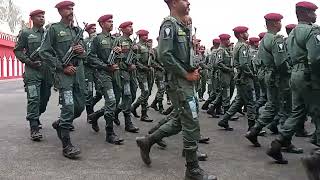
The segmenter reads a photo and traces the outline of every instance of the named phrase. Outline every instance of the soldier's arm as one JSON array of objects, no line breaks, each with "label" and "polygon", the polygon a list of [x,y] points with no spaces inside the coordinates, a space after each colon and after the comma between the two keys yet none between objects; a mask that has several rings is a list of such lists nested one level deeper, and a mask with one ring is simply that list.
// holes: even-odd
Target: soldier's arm
[{"label": "soldier's arm", "polygon": [[283,37],[279,35],[277,35],[274,38],[273,42],[272,40],[272,53],[274,58],[274,62],[276,66],[276,67],[280,67],[283,63],[284,61],[285,63],[287,53],[286,52],[285,43]]},{"label": "soldier's arm", "polygon": [[320,58],[320,29],[313,27],[312,29],[307,32],[306,33],[306,48],[308,52],[308,59],[311,64],[315,64],[315,63],[319,64]]},{"label": "soldier's arm", "polygon": [[220,69],[225,72],[231,71],[233,69],[228,67],[223,63],[223,60],[224,54],[223,50],[219,50],[217,53],[217,59],[218,63],[217,64],[219,68]]},{"label": "soldier's arm", "polygon": [[48,30],[48,32],[44,38],[45,38],[43,43],[39,51],[39,55],[42,59],[46,60],[50,68],[54,69],[57,71],[63,71],[63,65],[61,61],[56,57],[56,53],[52,46],[52,43],[53,45],[55,35],[54,28],[50,27]]},{"label": "soldier's arm", "polygon": [[251,60],[250,59],[249,52],[249,48],[247,46],[243,45],[240,49],[238,54],[239,56],[239,63],[238,68],[244,73],[250,76],[253,76],[253,73],[250,68],[250,64],[249,64]]},{"label": "soldier's arm", "polygon": [[14,51],[14,53],[18,60],[19,60],[23,63],[27,64],[32,61],[31,60],[25,53],[25,48],[27,48],[27,35],[25,31],[23,30],[21,30],[18,36],[18,41],[17,41],[13,51]]},{"label": "soldier's arm", "polygon": [[178,61],[173,54],[174,54],[174,37],[176,33],[176,30],[173,23],[171,21],[168,21],[164,22],[160,29],[159,44],[159,49],[158,54],[159,52],[159,58],[163,64],[166,70],[167,71],[181,77],[185,78],[187,74],[187,71],[180,65]]},{"label": "soldier's arm", "polygon": [[98,41],[98,37],[95,37],[92,42],[89,52],[88,57],[89,62],[91,62],[91,67],[95,68],[96,69],[106,69],[108,65],[101,60],[99,58],[97,54],[99,42]]}]

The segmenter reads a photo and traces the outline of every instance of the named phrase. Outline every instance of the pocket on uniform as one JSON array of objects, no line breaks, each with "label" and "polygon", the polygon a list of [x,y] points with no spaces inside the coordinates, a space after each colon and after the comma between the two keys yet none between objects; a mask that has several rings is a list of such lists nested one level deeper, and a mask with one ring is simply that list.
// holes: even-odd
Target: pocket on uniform
[{"label": "pocket on uniform", "polygon": [[198,117],[197,106],[195,98],[193,97],[192,99],[188,101],[188,104],[192,114],[193,119],[199,118]]},{"label": "pocket on uniform", "polygon": [[63,94],[63,101],[64,105],[73,105],[74,104],[73,95],[72,91],[71,90],[69,91],[64,91]]},{"label": "pocket on uniform", "polygon": [[37,89],[36,85],[30,85],[26,87],[29,99],[30,98],[37,97],[38,95]]},{"label": "pocket on uniform", "polygon": [[113,101],[117,100],[115,98],[115,95],[113,89],[109,89],[108,91],[107,89],[107,93],[109,100]]}]

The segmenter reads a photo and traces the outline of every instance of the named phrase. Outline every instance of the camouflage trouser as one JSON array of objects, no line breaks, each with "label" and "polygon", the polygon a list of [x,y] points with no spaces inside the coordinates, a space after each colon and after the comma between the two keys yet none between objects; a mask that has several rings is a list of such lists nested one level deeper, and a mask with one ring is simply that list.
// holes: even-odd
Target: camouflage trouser
[{"label": "camouflage trouser", "polygon": [[212,71],[210,70],[208,70],[208,77],[207,75],[208,79],[207,77],[208,91],[208,93],[209,97],[212,91],[212,87],[213,89],[212,84],[212,80],[213,82],[212,77]]},{"label": "camouflage trouser", "polygon": [[59,91],[59,102],[61,105],[61,111],[59,121],[59,126],[62,128],[66,129],[70,129],[73,127],[72,124],[74,119],[80,117],[80,116],[84,109],[85,105],[85,82],[84,71],[82,61],[77,68],[75,75],[71,76],[66,75],[62,72],[58,72],[56,75],[56,80],[57,84],[55,84]]},{"label": "camouflage trouser", "polygon": [[148,100],[149,96],[150,96],[148,83],[147,78],[148,73],[138,73],[137,78],[139,85],[140,91],[141,89],[141,94],[139,98],[137,99],[136,103],[141,105],[141,111],[147,111]]},{"label": "camouflage trouser", "polygon": [[260,87],[260,95],[257,103],[258,107],[260,107],[264,106],[267,100],[267,88],[265,82],[265,72],[266,71],[262,70],[258,72],[258,79]]},{"label": "camouflage trouser", "polygon": [[173,118],[165,124],[164,124],[154,133],[158,135],[157,139],[161,139],[164,137],[168,137],[177,134],[182,131],[183,139],[183,145],[186,152],[186,162],[193,162],[198,161],[196,153],[198,147],[197,143],[200,137],[200,129],[197,111],[196,99],[195,88],[194,84],[183,79],[172,77],[172,79],[169,78],[168,87],[168,93],[173,103],[174,109],[170,117],[176,117]]},{"label": "camouflage trouser", "polygon": [[226,111],[230,105],[230,98],[232,94],[231,93],[230,87],[231,81],[231,75],[228,73],[221,73],[221,91],[222,105],[225,109]]},{"label": "camouflage trouser", "polygon": [[126,71],[122,70],[120,71],[121,81],[121,87],[117,89],[116,93],[120,95],[117,95],[117,100],[118,108],[120,108],[124,114],[130,114],[130,110],[132,102],[132,92],[135,91],[133,87],[132,89],[131,77],[130,79],[130,73]]},{"label": "camouflage trouser", "polygon": [[94,99],[93,93],[94,83],[94,72],[91,68],[85,67],[84,73],[85,73],[86,90],[86,108],[87,114],[89,114],[93,113]]},{"label": "camouflage trouser", "polygon": [[156,77],[155,80],[158,90],[156,94],[156,100],[160,102],[162,102],[164,97],[165,88],[164,73],[162,72],[157,71],[156,73]]},{"label": "camouflage trouser", "polygon": [[40,70],[33,69],[27,66],[25,66],[25,71],[23,75],[25,90],[27,94],[27,115],[26,119],[29,121],[30,127],[37,127],[39,124],[39,119],[41,114],[45,112],[47,105],[48,102],[51,95],[51,89],[53,81],[52,73],[50,72],[49,68],[45,68],[45,64]]},{"label": "camouflage trouser", "polygon": [[199,89],[198,93],[199,97],[199,98],[203,98],[203,96],[206,90],[207,80],[207,78],[208,74],[206,68],[205,70],[201,70],[200,72],[200,76]]},{"label": "camouflage trouser", "polygon": [[292,94],[292,111],[290,117],[285,121],[283,126],[281,126],[280,130],[280,134],[282,138],[290,142],[299,124],[305,123],[306,116],[308,112],[312,119],[316,127],[315,135],[315,139],[318,144],[320,144],[320,105],[319,100],[315,97],[320,97],[320,88],[319,79],[316,77],[312,77],[311,82],[312,89],[308,88],[308,83],[305,79],[304,74],[304,69],[305,69],[303,64],[296,64],[292,70],[290,82],[291,86]]}]

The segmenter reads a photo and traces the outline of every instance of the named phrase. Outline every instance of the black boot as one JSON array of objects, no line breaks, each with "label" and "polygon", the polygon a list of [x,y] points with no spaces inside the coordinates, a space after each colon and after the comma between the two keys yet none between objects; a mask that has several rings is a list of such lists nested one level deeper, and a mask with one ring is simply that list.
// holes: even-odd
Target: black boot
[{"label": "black boot", "polygon": [[151,160],[149,154],[150,154],[150,150],[153,144],[154,144],[158,141],[161,141],[159,140],[155,140],[148,135],[144,137],[137,137],[136,140],[137,145],[140,149],[140,154],[143,161],[146,165],[150,165],[151,164]]},{"label": "black boot", "polygon": [[221,106],[217,106],[216,109],[216,114],[219,115],[223,115],[223,112]]},{"label": "black boot", "polygon": [[113,127],[113,123],[112,123],[107,127],[106,128],[106,142],[110,143],[111,144],[118,145],[122,145],[122,144],[124,140],[116,135],[114,132]]},{"label": "black boot", "polygon": [[217,180],[217,177],[213,175],[209,175],[205,173],[203,169],[200,168],[198,162],[187,162],[186,168],[187,167],[185,174],[185,180]]},{"label": "black boot", "polygon": [[30,136],[32,141],[40,141],[43,137],[39,130],[39,127],[31,127],[30,130]]},{"label": "black boot", "polygon": [[92,129],[96,132],[100,132],[98,131],[100,130],[98,124],[98,119],[104,115],[104,110],[103,108],[89,115],[89,118],[92,125]]},{"label": "black boot", "polygon": [[220,117],[215,114],[216,106],[217,105],[212,105],[211,107],[210,105],[209,111],[208,109],[207,114],[211,115],[213,118],[218,118]]},{"label": "black boot", "polygon": [[200,135],[199,141],[197,142],[204,144],[209,144],[210,139],[211,138]]},{"label": "black boot", "polygon": [[91,124],[91,119],[89,117],[90,114],[94,113],[93,107],[91,105],[87,105],[86,107],[87,117],[87,123]]},{"label": "black boot", "polygon": [[58,119],[57,121],[55,121],[52,123],[52,127],[56,130],[58,138],[61,140],[61,128],[59,126],[59,122],[60,122]]},{"label": "black boot", "polygon": [[167,143],[163,140],[159,140],[161,141],[157,141],[156,144],[160,146],[161,148],[165,149],[167,147]]},{"label": "black boot", "polygon": [[156,97],[150,106],[152,108],[156,111],[159,111],[159,108],[157,106],[158,102]]},{"label": "black boot", "polygon": [[[208,157],[209,156],[205,153],[203,153],[198,150],[197,151],[197,157],[199,161],[206,161]],[[185,148],[182,152],[182,156],[185,157],[186,155],[186,153]]]},{"label": "black boot", "polygon": [[153,122],[153,120],[149,118],[149,116],[147,114],[147,110],[142,110],[141,112],[142,114],[140,120],[146,122]]},{"label": "black boot", "polygon": [[256,128],[257,127],[253,127],[250,129],[251,130],[247,132],[245,136],[254,146],[255,147],[261,147],[260,143],[258,141],[258,136],[260,132],[260,129]]},{"label": "black boot", "polygon": [[140,104],[136,103],[134,103],[131,108],[131,113],[135,116],[133,117],[139,118],[140,118],[140,117],[137,112],[137,109]]},{"label": "black boot", "polygon": [[131,116],[130,114],[126,114],[124,115],[125,119],[125,131],[133,133],[138,133],[139,129],[139,128],[134,126],[131,120]]},{"label": "black boot", "polygon": [[308,133],[305,129],[301,130],[300,130],[295,133],[295,136],[298,137],[311,137],[312,135],[312,133]]},{"label": "black boot", "polygon": [[269,124],[267,128],[272,132],[272,134],[276,135],[279,134],[279,131],[277,126],[276,123],[273,123]]},{"label": "black boot", "polygon": [[271,157],[275,160],[276,160],[276,163],[281,164],[288,164],[288,161],[282,156],[281,149],[282,145],[280,141],[278,140],[273,140],[271,144],[271,148],[268,149],[266,153],[267,155]]},{"label": "black boot", "polygon": [[302,162],[309,179],[310,180],[320,180],[320,165],[319,167],[320,161],[320,151],[319,151],[315,153],[314,154],[304,158],[302,158]]},{"label": "black boot", "polygon": [[169,108],[164,111],[163,110],[163,115],[168,115],[174,110],[174,106],[170,106]]},{"label": "black boot", "polygon": [[60,131],[62,144],[63,146],[63,155],[68,158],[70,159],[74,159],[77,158],[77,154],[78,156],[81,152],[79,148],[73,146],[71,142],[70,135],[70,131],[68,129],[64,129],[59,127],[61,132]]},{"label": "black boot", "polygon": [[227,113],[226,113],[223,118],[223,119],[218,122],[218,126],[222,127],[223,128],[227,131],[233,131],[233,128],[229,126],[228,122],[231,118],[231,116]]},{"label": "black boot", "polygon": [[122,110],[120,108],[116,108],[115,113],[115,117],[113,122],[118,126],[122,125],[121,124],[120,120],[119,119],[119,115]]},{"label": "black boot", "polygon": [[39,119],[37,120],[38,122],[38,128],[41,129],[42,129],[42,125]]},{"label": "black boot", "polygon": [[290,143],[289,145],[282,147],[281,151],[282,150],[284,152],[296,154],[302,154],[303,153],[303,149],[302,148],[298,148],[294,146],[294,145]]},{"label": "black boot", "polygon": [[209,100],[205,101],[206,102],[202,105],[201,109],[204,110],[208,110],[209,109],[210,101]]}]

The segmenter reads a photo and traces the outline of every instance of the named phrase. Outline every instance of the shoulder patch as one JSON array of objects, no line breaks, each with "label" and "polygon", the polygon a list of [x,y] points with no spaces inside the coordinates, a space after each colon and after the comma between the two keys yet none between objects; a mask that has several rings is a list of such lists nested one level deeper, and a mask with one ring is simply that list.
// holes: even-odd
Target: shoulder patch
[{"label": "shoulder patch", "polygon": [[218,51],[216,55],[217,59],[221,60],[223,57],[223,52],[222,51]]},{"label": "shoulder patch", "polygon": [[163,32],[161,32],[162,34],[163,39],[173,39],[173,29],[172,25],[164,25],[162,29]]},{"label": "shoulder patch", "polygon": [[314,33],[314,38],[317,46],[319,46],[320,44],[320,33],[316,33],[315,35]]},{"label": "shoulder patch", "polygon": [[279,53],[283,53],[285,50],[285,46],[283,42],[277,42],[277,46],[278,50]]}]

